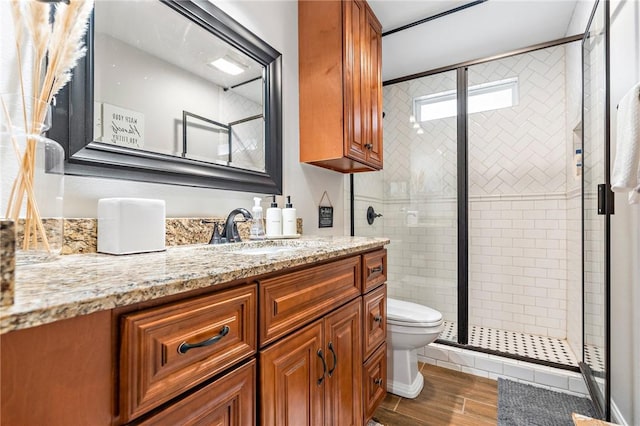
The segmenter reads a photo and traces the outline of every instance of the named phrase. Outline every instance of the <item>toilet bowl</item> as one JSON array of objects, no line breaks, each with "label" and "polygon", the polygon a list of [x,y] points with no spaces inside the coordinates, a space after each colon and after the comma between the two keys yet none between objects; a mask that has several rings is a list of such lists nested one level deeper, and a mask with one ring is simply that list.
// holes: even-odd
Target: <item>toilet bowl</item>
[{"label": "toilet bowl", "polygon": [[388,344],[387,357],[387,388],[388,392],[407,398],[415,398],[421,391],[425,380],[418,370],[417,350],[422,347],[435,341],[443,329],[443,319],[441,313],[431,308],[418,304],[399,300],[387,297],[387,340]]}]

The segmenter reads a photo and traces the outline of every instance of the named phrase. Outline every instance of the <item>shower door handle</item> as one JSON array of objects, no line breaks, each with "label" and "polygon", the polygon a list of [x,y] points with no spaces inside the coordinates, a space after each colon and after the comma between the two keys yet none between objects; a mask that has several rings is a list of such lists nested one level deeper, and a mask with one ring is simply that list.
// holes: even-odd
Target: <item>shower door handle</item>
[{"label": "shower door handle", "polygon": [[598,215],[604,215],[608,214],[613,215],[614,213],[614,193],[609,189],[608,189],[606,184],[598,184],[597,188],[598,194],[597,193],[598,204],[597,211]]}]

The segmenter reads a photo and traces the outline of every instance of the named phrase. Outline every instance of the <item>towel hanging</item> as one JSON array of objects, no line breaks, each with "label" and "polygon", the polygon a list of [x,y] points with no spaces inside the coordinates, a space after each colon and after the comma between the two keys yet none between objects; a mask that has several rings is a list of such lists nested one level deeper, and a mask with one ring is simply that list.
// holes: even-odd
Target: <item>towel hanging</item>
[{"label": "towel hanging", "polygon": [[640,198],[638,195],[640,192],[640,83],[637,83],[631,90],[624,95],[618,106],[616,145],[616,156],[614,162],[611,179],[612,190],[616,192],[629,192],[629,203],[636,203],[640,202]]}]

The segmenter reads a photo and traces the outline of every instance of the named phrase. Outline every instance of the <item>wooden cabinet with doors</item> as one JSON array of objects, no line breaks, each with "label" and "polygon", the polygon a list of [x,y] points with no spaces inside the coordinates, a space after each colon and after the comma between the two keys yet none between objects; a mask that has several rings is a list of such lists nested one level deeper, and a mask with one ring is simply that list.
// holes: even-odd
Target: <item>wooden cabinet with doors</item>
[{"label": "wooden cabinet with doors", "polygon": [[261,425],[295,426],[300,425],[359,425],[362,421],[362,392],[360,386],[353,386],[361,382],[362,362],[360,333],[361,327],[361,305],[359,297],[345,306],[318,320],[260,352],[261,374],[260,384],[262,397],[261,404],[262,410]]},{"label": "wooden cabinet with doors", "polygon": [[386,339],[386,298],[387,250],[379,250],[363,255],[363,355],[363,364],[362,385],[364,405],[364,425],[372,418],[374,412],[386,395],[387,372]]},{"label": "wooden cabinet with doors", "polygon": [[385,250],[371,250],[254,277],[257,281],[242,280],[222,284],[219,289],[200,289],[186,295],[173,295],[0,335],[2,376],[0,398],[0,423],[9,425],[36,424],[58,425],[69,424],[113,425],[134,424],[154,425],[213,424],[240,426],[259,424],[270,425],[364,425],[384,397],[386,362],[385,346],[386,328],[385,300],[386,254]]},{"label": "wooden cabinet with doors", "polygon": [[382,139],[381,25],[366,2],[362,0],[344,0],[340,1],[299,1],[298,9],[299,47],[300,137],[300,161],[345,173],[379,170],[383,167]]},{"label": "wooden cabinet with doors", "polygon": [[259,284],[260,352],[260,425],[365,425],[386,394],[386,250],[377,250],[262,280]]}]

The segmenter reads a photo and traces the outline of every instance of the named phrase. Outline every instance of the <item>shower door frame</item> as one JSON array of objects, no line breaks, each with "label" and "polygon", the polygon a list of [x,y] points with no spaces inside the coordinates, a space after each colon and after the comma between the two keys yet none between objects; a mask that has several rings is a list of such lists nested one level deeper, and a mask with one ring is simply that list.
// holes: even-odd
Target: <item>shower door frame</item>
[{"label": "shower door frame", "polygon": [[599,6],[603,4],[604,26],[604,118],[604,133],[603,137],[604,153],[604,199],[603,205],[598,204],[598,214],[604,216],[604,231],[603,235],[604,253],[603,263],[604,267],[603,285],[605,318],[604,319],[604,396],[597,383],[595,374],[589,365],[585,362],[586,356],[586,347],[584,334],[585,276],[585,258],[584,254],[585,228],[585,172],[582,173],[582,244],[583,248],[582,265],[583,307],[583,361],[578,364],[587,385],[588,390],[600,417],[607,421],[611,421],[611,390],[610,351],[611,336],[610,321],[611,294],[610,290],[611,276],[611,246],[610,242],[611,228],[611,217],[614,213],[614,194],[611,190],[610,149],[610,10],[609,0],[596,0],[591,13],[581,44],[582,76],[582,109],[581,122],[583,127],[582,136],[582,142],[583,158],[585,158],[585,133],[584,129],[585,113],[585,94],[584,81],[585,45],[589,39],[590,31]]}]

